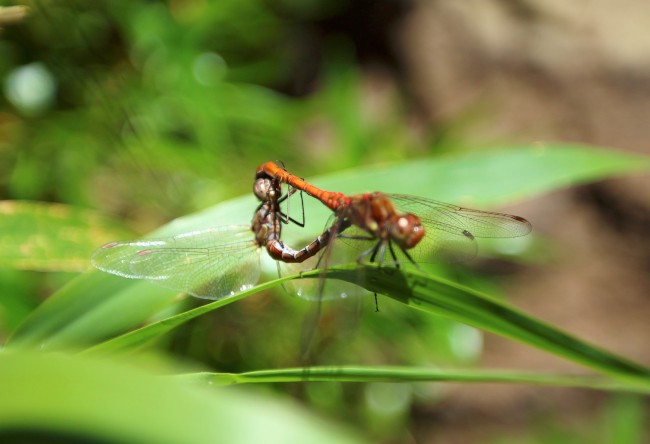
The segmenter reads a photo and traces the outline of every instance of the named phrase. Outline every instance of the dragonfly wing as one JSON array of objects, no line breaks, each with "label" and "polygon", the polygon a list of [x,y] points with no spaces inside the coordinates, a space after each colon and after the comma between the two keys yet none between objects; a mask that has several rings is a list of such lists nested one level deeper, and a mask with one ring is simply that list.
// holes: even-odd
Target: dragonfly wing
[{"label": "dragonfly wing", "polygon": [[255,244],[253,234],[248,226],[225,226],[216,228],[180,234],[169,238],[127,242],[115,242],[107,244],[96,251],[91,258],[92,264],[100,270],[126,278],[149,280],[167,288],[188,293],[200,298],[219,299],[235,293],[254,285],[259,277],[259,250]]},{"label": "dragonfly wing", "polygon": [[426,230],[441,231],[456,235],[465,235],[470,232],[473,237],[486,238],[506,238],[523,236],[529,234],[532,229],[530,222],[518,216],[503,213],[474,210],[461,207],[442,202],[421,197],[395,194],[389,194],[390,198],[399,210],[417,215],[421,220]]},{"label": "dragonfly wing", "polygon": [[[306,270],[319,269],[324,270],[333,265],[348,263],[357,259],[361,251],[357,251],[361,247],[358,242],[338,242],[342,239],[336,237],[338,233],[334,233],[332,239],[313,257],[301,263],[296,264],[279,262],[280,275],[294,274]],[[333,300],[356,296],[361,293],[358,286],[346,282],[329,279],[325,279],[325,274],[320,277],[307,279],[298,279],[287,282],[282,286],[288,293],[310,301]],[[336,215],[332,214],[325,225],[323,232],[331,227],[336,228]],[[290,246],[299,247],[307,244],[311,241],[307,239],[303,242]],[[349,226],[348,230],[354,228]]]},{"label": "dragonfly wing", "polygon": [[[423,262],[427,263],[438,262],[464,262],[473,259],[477,254],[478,248],[477,243],[472,236],[465,231],[458,229],[454,231],[447,226],[440,227],[436,225],[428,223],[423,220],[422,222],[425,228],[425,235],[415,247],[407,251],[408,253],[415,262]],[[403,261],[400,257],[405,254],[401,251],[396,253],[398,260]]]}]

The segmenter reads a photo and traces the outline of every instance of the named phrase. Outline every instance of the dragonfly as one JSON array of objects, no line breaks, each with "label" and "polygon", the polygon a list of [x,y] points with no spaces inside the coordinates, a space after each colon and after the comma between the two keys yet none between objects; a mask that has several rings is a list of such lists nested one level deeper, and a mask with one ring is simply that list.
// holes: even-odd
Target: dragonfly
[{"label": "dragonfly", "polygon": [[416,263],[442,260],[456,262],[473,258],[477,252],[476,238],[507,238],[524,236],[532,231],[531,223],[522,217],[510,214],[470,209],[422,197],[399,194],[387,194],[380,192],[364,193],[350,196],[339,192],[326,191],[309,183],[273,162],[267,162],[257,167],[256,178],[264,177],[284,183],[317,199],[333,211],[333,222],[317,239],[308,246],[308,251],[295,251],[297,257],[313,256],[339,238],[362,251],[357,260],[361,262],[366,261],[384,264],[389,256],[392,263],[398,266],[405,262]]},{"label": "dragonfly", "polygon": [[[126,278],[148,280],[165,287],[201,298],[217,300],[251,288],[260,278],[260,250],[265,248],[269,256],[275,260],[280,274],[280,263],[301,263],[318,254],[336,238],[344,239],[358,248],[366,241],[374,245],[362,253],[358,260],[365,258],[382,263],[387,249],[396,265],[400,263],[396,252],[402,251],[410,262],[424,261],[424,255],[453,253],[456,259],[464,260],[477,254],[474,237],[512,237],[526,235],[531,229],[529,222],[518,216],[467,209],[428,199],[401,195],[388,195],[376,192],[351,196],[322,190],[287,172],[285,168],[272,162],[267,162],[259,167],[256,173],[253,190],[260,203],[255,212],[251,225],[230,225],[182,233],[168,238],[111,242],[99,248],[91,258],[92,265],[105,272]],[[308,245],[298,250],[291,248],[282,239],[282,225],[291,222],[304,227],[304,212],[302,222],[295,220],[281,210],[280,205],[295,189],[317,198],[334,211],[334,222],[319,236]],[[282,193],[282,182],[293,188],[286,194]],[[413,212],[396,210],[393,200],[399,206]]]},{"label": "dragonfly", "polygon": [[[388,261],[397,268],[404,263],[410,263],[419,269],[418,262],[461,261],[473,258],[477,252],[476,237],[515,237],[527,235],[532,229],[530,222],[519,216],[501,213],[469,209],[422,197],[376,192],[351,195],[323,190],[309,183],[273,162],[267,162],[257,167],[256,178],[267,178],[284,183],[319,200],[333,212],[324,232],[305,248],[294,252],[295,257],[302,261],[321,253],[315,267],[327,268],[332,257],[333,243],[339,239],[361,252],[356,259],[360,263],[367,261],[385,265]],[[321,312],[321,300],[325,298],[325,280],[322,276],[316,288],[301,290],[304,294],[311,294],[317,303],[311,315],[306,320],[301,343],[301,357],[307,359]],[[375,311],[379,311],[377,293],[374,293]],[[349,287],[345,286],[346,290],[341,296],[348,294]],[[328,290],[328,294],[339,293]]]},{"label": "dragonfly", "polygon": [[291,195],[293,190],[283,195],[281,184],[278,180],[263,174],[255,178],[253,190],[260,203],[255,212],[250,225],[229,225],[183,233],[166,238],[111,242],[97,249],[91,258],[93,266],[105,272],[125,278],[147,280],[162,286],[200,298],[218,300],[249,289],[260,279],[260,252],[264,247],[271,258],[277,260],[279,273],[279,262],[299,262],[308,258],[312,249],[309,245],[299,250],[294,250],[282,241],[282,226],[290,222],[304,227],[304,210],[302,221],[296,220],[281,210],[280,204]]}]

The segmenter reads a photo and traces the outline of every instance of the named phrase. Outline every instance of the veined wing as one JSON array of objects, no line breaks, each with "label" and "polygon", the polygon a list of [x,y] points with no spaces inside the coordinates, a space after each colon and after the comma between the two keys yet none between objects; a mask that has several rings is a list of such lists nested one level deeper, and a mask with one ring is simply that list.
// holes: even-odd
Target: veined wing
[{"label": "veined wing", "polygon": [[389,196],[399,210],[415,214],[420,218],[426,230],[444,231],[453,234],[467,236],[482,238],[504,238],[524,236],[530,233],[532,229],[530,222],[523,218],[518,216],[502,213],[469,209],[434,200],[416,196],[393,194],[389,194]]},{"label": "veined wing", "polygon": [[188,293],[199,298],[220,299],[248,288],[256,283],[260,274],[259,257],[259,249],[254,241],[254,236],[249,226],[239,225],[232,225],[197,231],[189,232],[166,238],[124,242],[112,242],[96,250],[91,259],[92,265],[103,271],[126,278],[148,280],[167,288]]}]

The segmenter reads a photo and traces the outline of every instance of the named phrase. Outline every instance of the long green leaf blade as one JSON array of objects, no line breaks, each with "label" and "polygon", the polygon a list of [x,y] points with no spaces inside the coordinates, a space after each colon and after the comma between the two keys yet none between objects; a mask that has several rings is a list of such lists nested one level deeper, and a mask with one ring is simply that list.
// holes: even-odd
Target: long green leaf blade
[{"label": "long green leaf blade", "polygon": [[614,391],[626,391],[644,393],[650,393],[650,387],[622,383],[617,381],[591,375],[559,374],[503,371],[455,369],[444,369],[409,367],[383,366],[366,367],[362,366],[333,366],[329,367],[308,367],[262,370],[239,373],[216,373],[204,372],[180,375],[176,377],[202,383],[226,385],[231,384],[293,382],[390,382],[397,383],[420,382],[502,383],[515,383],[592,389]]},{"label": "long green leaf blade", "polygon": [[620,379],[629,380],[634,383],[650,386],[650,369],[584,342],[513,307],[479,292],[416,270],[366,266],[362,273],[352,268],[340,267],[332,268],[326,272],[328,277],[358,283],[371,291],[384,294],[411,307],[448,318],[521,342],[566,358]]}]

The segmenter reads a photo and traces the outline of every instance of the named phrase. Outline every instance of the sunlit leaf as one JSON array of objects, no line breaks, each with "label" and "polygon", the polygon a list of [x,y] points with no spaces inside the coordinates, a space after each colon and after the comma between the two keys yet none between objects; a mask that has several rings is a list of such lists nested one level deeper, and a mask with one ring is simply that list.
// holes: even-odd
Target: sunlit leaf
[{"label": "sunlit leaf", "polygon": [[88,258],[97,245],[127,234],[126,230],[120,229],[116,225],[102,218],[96,213],[60,204],[20,201],[0,201],[0,267],[39,271],[86,271],[89,265]]}]

